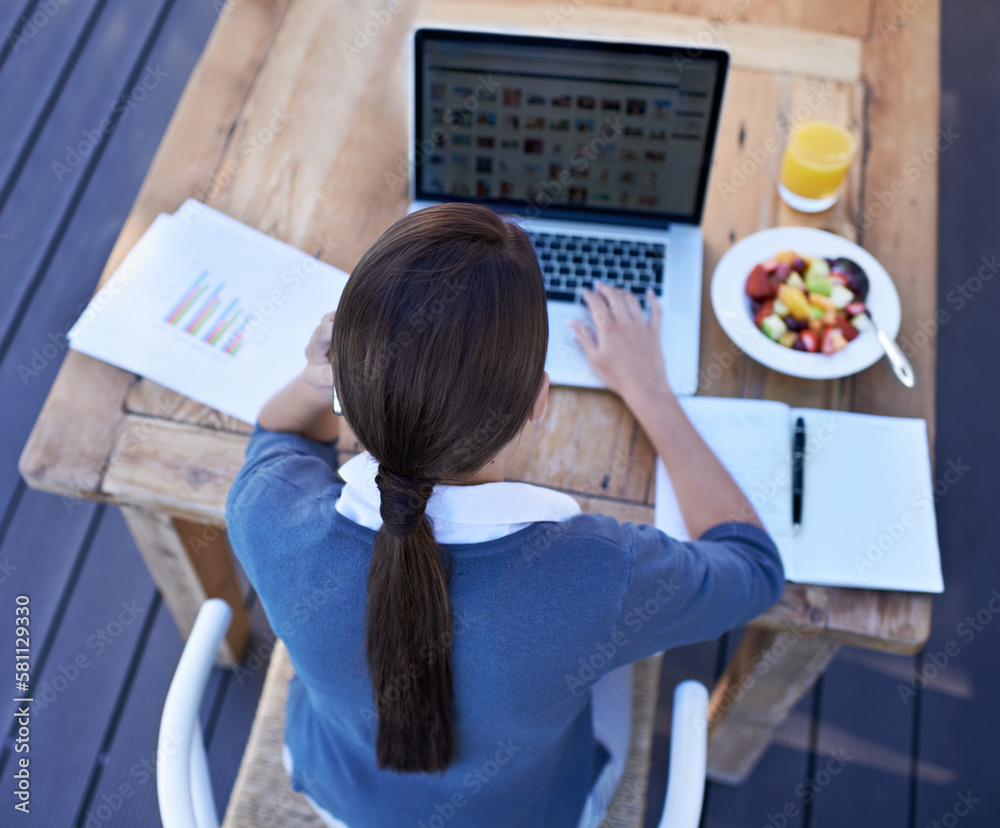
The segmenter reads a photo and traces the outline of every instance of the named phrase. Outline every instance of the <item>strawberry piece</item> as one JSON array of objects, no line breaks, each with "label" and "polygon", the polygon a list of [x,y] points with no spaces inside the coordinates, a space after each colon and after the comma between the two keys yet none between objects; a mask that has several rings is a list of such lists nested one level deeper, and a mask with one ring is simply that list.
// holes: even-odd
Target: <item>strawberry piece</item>
[{"label": "strawberry piece", "polygon": [[757,311],[754,315],[754,324],[759,328],[761,328],[762,320],[773,313],[773,309],[774,303],[773,299],[767,299],[762,303]]},{"label": "strawberry piece", "polygon": [[846,339],[838,327],[832,326],[825,329],[821,337],[821,351],[829,356],[847,345]]},{"label": "strawberry piece", "polygon": [[761,300],[772,298],[777,294],[777,288],[768,276],[762,265],[756,265],[748,277],[745,288],[747,295],[754,299]]},{"label": "strawberry piece", "polygon": [[866,312],[866,307],[864,302],[856,301],[857,302],[852,302],[846,305],[845,310],[848,316],[852,317]]},{"label": "strawberry piece", "polygon": [[803,345],[802,350],[814,353],[819,350],[820,341],[817,333],[811,330],[804,330],[799,335],[799,342]]},{"label": "strawberry piece", "polygon": [[859,335],[859,331],[850,323],[844,315],[838,313],[836,316],[835,326],[840,330],[847,342],[851,342]]},{"label": "strawberry piece", "polygon": [[830,280],[834,283],[838,283],[844,286],[848,286],[848,280],[846,276],[842,273],[840,271],[832,270],[830,274]]},{"label": "strawberry piece", "polygon": [[776,259],[772,258],[765,261],[761,265],[767,273],[773,272],[778,268],[779,263]]}]

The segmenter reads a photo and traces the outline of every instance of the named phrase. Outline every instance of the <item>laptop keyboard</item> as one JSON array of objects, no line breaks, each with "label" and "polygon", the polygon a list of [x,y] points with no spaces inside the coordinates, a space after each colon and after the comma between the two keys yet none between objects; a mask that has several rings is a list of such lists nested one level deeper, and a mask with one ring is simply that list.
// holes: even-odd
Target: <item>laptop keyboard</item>
[{"label": "laptop keyboard", "polygon": [[652,288],[656,296],[662,296],[663,274],[666,257],[666,245],[659,243],[604,237],[536,232],[531,235],[544,277],[547,298],[551,301],[582,302],[582,289],[592,289],[596,280],[631,291],[636,294],[642,307],[646,309],[645,289]]}]

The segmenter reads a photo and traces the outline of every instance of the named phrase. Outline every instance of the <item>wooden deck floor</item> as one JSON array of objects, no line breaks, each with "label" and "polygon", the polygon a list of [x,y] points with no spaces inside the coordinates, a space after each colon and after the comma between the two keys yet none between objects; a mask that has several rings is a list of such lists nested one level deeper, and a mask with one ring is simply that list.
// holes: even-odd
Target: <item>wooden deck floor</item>
[{"label": "wooden deck floor", "polygon": [[[0,825],[77,826],[158,826],[155,780],[156,732],[165,692],[182,644],[117,510],[27,490],[17,474],[16,461],[65,353],[65,332],[86,304],[221,4],[200,0],[4,0],[0,10],[0,293],[0,564],[0,652],[12,652],[14,596],[30,594],[36,687],[31,749],[33,790],[31,817],[16,816],[10,782],[16,761],[12,701],[0,702],[5,730],[0,757]],[[1000,250],[996,224],[1000,161],[995,150],[1000,104],[1000,71],[993,54],[1000,31],[1000,13],[993,0],[951,0],[944,8],[942,126],[961,136],[941,158],[940,301],[953,320],[939,330],[937,470],[962,469],[943,485],[937,506],[947,591],[935,601],[933,635],[924,655],[906,659],[845,648],[815,690],[803,699],[752,777],[739,788],[709,785],[703,825],[713,828],[823,828],[842,825],[914,828],[930,825],[994,826],[1000,823],[1000,796],[994,787],[1000,718],[995,692],[1000,676],[1000,623],[990,623],[1000,604],[1000,562],[990,538],[1000,527],[993,502],[1000,449],[995,424],[1000,393],[989,340],[1000,305],[1000,280],[991,280]],[[265,673],[252,661],[247,671],[214,672],[202,715],[217,801],[225,808]],[[674,650],[665,661],[662,699],[685,676],[713,682],[737,640],[735,633],[718,642]],[[668,709],[664,703],[659,720],[653,800],[663,796]],[[269,634],[263,615],[255,608],[256,650]]]}]

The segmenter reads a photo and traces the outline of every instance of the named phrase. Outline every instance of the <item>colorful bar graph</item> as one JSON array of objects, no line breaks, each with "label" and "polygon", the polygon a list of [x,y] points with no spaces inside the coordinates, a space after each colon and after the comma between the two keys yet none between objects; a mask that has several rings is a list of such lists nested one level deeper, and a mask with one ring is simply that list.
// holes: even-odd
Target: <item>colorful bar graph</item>
[{"label": "colorful bar graph", "polygon": [[229,338],[223,348],[223,352],[234,356],[242,344],[245,329],[250,317],[246,317],[243,322],[239,327]]},{"label": "colorful bar graph", "polygon": [[219,306],[220,302],[218,295],[224,285],[219,285],[199,309],[185,328],[185,331],[193,335],[197,335],[214,310]]},{"label": "colorful bar graph", "polygon": [[236,355],[245,340],[247,323],[250,317],[241,305],[241,300],[237,297],[228,300],[224,294],[225,283],[210,284],[209,272],[205,270],[197,276],[163,318],[165,322],[197,338],[206,345],[218,347],[227,355]]},{"label": "colorful bar graph", "polygon": [[202,340],[210,344],[215,344],[225,333],[232,325],[240,315],[240,309],[237,307],[239,299],[233,299],[229,306],[225,309],[216,323],[208,332]]},{"label": "colorful bar graph", "polygon": [[207,285],[202,284],[208,272],[209,271],[203,271],[180,301],[173,307],[166,317],[166,321],[171,324],[176,324],[192,305],[197,301],[207,288]]}]

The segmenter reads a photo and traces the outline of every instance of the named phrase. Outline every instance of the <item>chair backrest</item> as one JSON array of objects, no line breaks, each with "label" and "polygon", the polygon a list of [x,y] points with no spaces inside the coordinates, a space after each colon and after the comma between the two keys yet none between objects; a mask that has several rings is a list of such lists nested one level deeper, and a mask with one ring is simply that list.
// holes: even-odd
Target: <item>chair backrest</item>
[{"label": "chair backrest", "polygon": [[[258,708],[223,823],[221,828],[270,828],[278,824],[284,828],[323,828],[323,823],[304,795],[293,791],[282,760],[288,685],[295,672],[282,641],[275,642]],[[202,609],[173,680],[161,727],[161,741],[165,728],[191,730],[194,762],[176,762],[159,769],[158,776],[166,771],[167,779],[157,778],[164,828],[204,826],[196,821],[178,822],[175,814],[207,808],[192,804],[179,806],[168,800],[181,796],[212,797],[197,720],[198,704],[187,698],[195,688],[199,701],[205,684],[196,682],[199,669],[207,676],[226,626],[219,627],[222,608],[205,609],[219,599],[211,599]],[[671,739],[671,763],[667,795],[659,828],[696,828],[700,817],[705,779],[708,692],[702,684],[687,680],[675,689]],[[662,660],[661,653],[632,664],[632,722],[629,748],[623,775],[600,828],[641,828],[644,820]],[[171,695],[179,683],[188,690],[178,690],[184,705],[171,707]],[[194,780],[187,784],[176,780],[181,776]],[[177,724],[179,712],[186,723]],[[206,611],[210,619],[200,624]]]},{"label": "chair backrest", "polygon": [[[322,828],[323,824],[304,797],[290,789],[289,779],[281,760],[288,681],[295,674],[286,650],[279,639],[274,647],[258,710],[222,828],[250,828],[279,825],[289,828]],[[661,669],[662,653],[634,663],[632,680],[633,714],[629,751],[621,782],[609,806],[601,828],[641,828],[645,819],[647,782],[649,774]],[[700,787],[690,782],[690,774],[697,774],[698,762],[684,764],[688,774],[680,774],[683,790],[704,789],[703,762]],[[690,719],[693,715],[687,710],[681,713],[675,708],[674,718]],[[700,814],[701,798],[699,794],[696,808]],[[671,822],[669,826],[681,826],[686,823]],[[696,817],[691,826],[698,826]]]},{"label": "chair backrest", "polygon": [[201,608],[169,688],[162,715],[158,739],[157,792],[163,828],[218,828],[219,822],[212,793],[204,743],[198,720],[198,712],[215,655],[228,628],[232,615],[229,605],[220,599],[209,599]]}]

